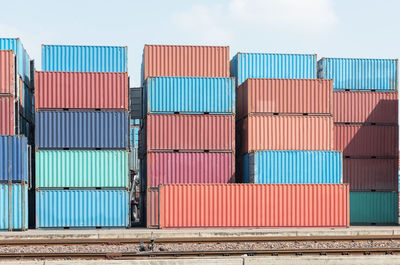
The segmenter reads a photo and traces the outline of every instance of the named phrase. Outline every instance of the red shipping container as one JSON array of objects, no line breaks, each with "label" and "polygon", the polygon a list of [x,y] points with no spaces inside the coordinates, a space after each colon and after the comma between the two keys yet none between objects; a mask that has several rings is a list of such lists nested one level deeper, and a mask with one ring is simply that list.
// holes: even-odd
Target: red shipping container
[{"label": "red shipping container", "polygon": [[146,227],[149,228],[158,228],[159,226],[159,207],[158,209],[159,203],[159,189],[157,188],[149,188],[147,189],[146,198]]},{"label": "red shipping container", "polygon": [[0,94],[12,95],[16,96],[16,65],[15,56],[12,50],[0,50]]},{"label": "red shipping container", "polygon": [[16,105],[16,101],[13,96],[1,96],[0,99],[0,135],[12,135],[17,134],[16,126],[18,125],[18,121],[16,115],[16,110],[17,106]]},{"label": "red shipping container", "polygon": [[251,228],[274,227],[349,227],[349,186],[345,184],[173,184],[173,185],[160,185],[159,204],[159,216],[160,228]]},{"label": "red shipping container", "polygon": [[262,150],[306,150],[329,151],[333,149],[333,118],[330,116],[291,116],[251,115],[239,122],[239,129],[241,129],[241,153],[247,153]]},{"label": "red shipping container", "polygon": [[166,76],[195,77],[230,77],[229,64],[229,47],[225,46],[192,46],[170,45],[145,45],[143,53],[142,72],[142,83],[146,80],[147,77]]},{"label": "red shipping container", "polygon": [[128,110],[128,73],[89,72],[36,72],[35,81],[35,107],[37,110],[46,109],[103,109]]},{"label": "red shipping container", "polygon": [[240,119],[252,113],[265,113],[296,114],[316,114],[329,115],[333,113],[332,101],[333,85],[332,80],[316,79],[272,79],[250,78],[239,86],[237,92],[238,118]]},{"label": "red shipping container", "polygon": [[[141,139],[146,138],[141,144],[141,148],[147,148],[146,151],[159,151],[178,150],[195,151],[199,150],[222,151],[234,151],[235,145],[235,117],[232,115],[202,115],[164,114],[148,114],[145,120],[145,130],[141,131]],[[143,143],[147,147],[142,147]]]},{"label": "red shipping container", "polygon": [[398,159],[351,159],[345,158],[343,161],[343,177],[344,183],[350,183],[350,191],[369,191],[373,190],[380,191],[398,191]]},{"label": "red shipping container", "polygon": [[398,97],[397,92],[370,92],[348,91],[334,91],[334,122],[343,123],[375,123],[398,124]]},{"label": "red shipping container", "polygon": [[342,151],[344,156],[353,157],[380,157],[384,158],[391,157],[398,157],[398,126],[389,126],[367,125],[343,124],[335,124],[334,128],[335,150]]}]

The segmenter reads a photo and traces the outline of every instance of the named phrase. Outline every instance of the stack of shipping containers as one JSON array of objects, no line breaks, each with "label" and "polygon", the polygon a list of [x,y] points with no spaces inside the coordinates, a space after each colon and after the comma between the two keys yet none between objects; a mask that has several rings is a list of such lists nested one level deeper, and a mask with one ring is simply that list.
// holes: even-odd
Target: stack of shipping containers
[{"label": "stack of shipping containers", "polygon": [[333,58],[322,58],[318,63],[318,77],[322,79],[333,79],[334,95],[334,128],[335,150],[343,151],[343,158],[344,183],[350,183],[350,224],[396,224],[398,216],[398,179],[397,175],[398,165],[398,70],[398,60],[380,59],[355,59]]},{"label": "stack of shipping containers", "polygon": [[36,188],[36,228],[76,228],[129,227],[129,174],[128,157],[129,137],[128,100],[127,48],[110,46],[86,46],[42,45],[42,72],[36,72],[36,166],[35,182]]},{"label": "stack of shipping containers", "polygon": [[0,230],[24,230],[28,228],[28,190],[30,171],[30,153],[28,143],[28,139],[32,142],[32,133],[33,121],[32,117],[33,99],[32,95],[33,89],[31,83],[30,72],[31,62],[27,53],[19,39],[5,38],[0,38]]}]

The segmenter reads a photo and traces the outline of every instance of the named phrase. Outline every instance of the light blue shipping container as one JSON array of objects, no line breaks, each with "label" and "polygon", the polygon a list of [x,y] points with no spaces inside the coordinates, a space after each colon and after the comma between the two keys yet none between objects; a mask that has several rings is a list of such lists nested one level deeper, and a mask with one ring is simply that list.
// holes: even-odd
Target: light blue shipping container
[{"label": "light blue shipping container", "polygon": [[335,151],[260,151],[249,153],[244,155],[243,160],[243,183],[270,184],[327,184],[342,183],[343,179],[342,166],[342,153]]},{"label": "light blue shipping container", "polygon": [[85,72],[127,72],[127,47],[117,46],[91,46],[69,45],[42,45],[42,71],[62,71]]},{"label": "light blue shipping container", "polygon": [[28,227],[28,188],[27,184],[0,184],[0,230],[26,230]]},{"label": "light blue shipping container", "polygon": [[139,133],[140,127],[136,125],[131,125],[130,130],[130,147],[133,148],[138,148],[139,146]]},{"label": "light blue shipping container", "polygon": [[368,90],[391,91],[396,91],[398,84],[398,59],[364,59],[342,58],[323,58],[318,61],[318,78],[323,79],[333,79],[333,84],[334,90],[341,90],[345,89],[352,90]]},{"label": "light blue shipping container", "polygon": [[38,190],[36,193],[36,228],[91,228],[100,227],[104,228],[121,227],[128,227],[129,223],[129,196],[128,191],[124,190]]},{"label": "light blue shipping container", "polygon": [[28,54],[24,48],[19,38],[0,38],[0,50],[13,50],[16,55],[17,59],[17,72],[21,77],[24,81],[24,82],[30,86],[31,86],[30,79],[31,79],[30,74],[31,73],[30,68],[30,58]]},{"label": "light blue shipping container", "polygon": [[230,64],[231,76],[236,77],[236,85],[238,86],[244,82],[247,78],[266,78],[289,79],[313,79],[317,78],[317,55],[313,54],[279,54],[257,53],[238,53],[232,59]]},{"label": "light blue shipping container", "polygon": [[144,107],[143,112],[145,116],[148,113],[161,113],[172,114],[176,112],[187,114],[202,114],[206,112],[212,114],[235,114],[235,108],[236,97],[235,88],[235,83],[233,78],[216,78],[194,77],[149,77],[146,81],[143,93]]},{"label": "light blue shipping container", "polygon": [[28,147],[27,138],[23,136],[5,136],[1,135],[0,138],[0,183],[10,182],[27,182],[28,180],[29,161],[30,157],[28,154]]}]

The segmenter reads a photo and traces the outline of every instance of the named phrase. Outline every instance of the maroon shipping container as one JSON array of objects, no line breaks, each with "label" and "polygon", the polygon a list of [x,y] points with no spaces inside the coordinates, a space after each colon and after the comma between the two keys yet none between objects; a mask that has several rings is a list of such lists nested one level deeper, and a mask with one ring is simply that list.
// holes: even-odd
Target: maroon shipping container
[{"label": "maroon shipping container", "polygon": [[207,115],[159,114],[148,114],[145,120],[145,129],[140,132],[142,154],[151,151],[167,151],[174,150],[197,151],[201,150],[218,151],[234,151],[235,145],[235,117],[232,115]]},{"label": "maroon shipping container", "polygon": [[12,50],[0,50],[0,94],[12,95],[16,96],[16,65],[15,56]]},{"label": "maroon shipping container", "polygon": [[355,157],[380,157],[384,158],[391,157],[398,157],[398,126],[370,125],[340,124],[335,124],[334,127],[335,150],[342,151],[344,156]]},{"label": "maroon shipping container", "polygon": [[333,84],[332,80],[314,79],[272,79],[250,78],[239,86],[237,92],[238,118],[240,119],[252,113],[264,113],[295,114],[312,114],[329,115],[333,113],[333,95]]},{"label": "maroon shipping container", "polygon": [[350,191],[369,191],[373,190],[380,191],[398,191],[398,159],[351,159],[345,158],[343,161],[343,177],[344,183],[350,183]]},{"label": "maroon shipping container", "polygon": [[398,124],[398,94],[390,92],[375,92],[343,91],[334,91],[334,122],[343,123],[375,123]]},{"label": "maroon shipping container", "polygon": [[149,188],[147,189],[146,198],[146,227],[149,228],[158,228],[159,226],[159,208],[158,210],[159,202],[159,189],[157,188]]},{"label": "maroon shipping container", "polygon": [[36,72],[35,81],[35,106],[36,110],[51,109],[101,109],[128,110],[128,73],[89,72]]},{"label": "maroon shipping container", "polygon": [[168,76],[193,77],[230,77],[229,66],[229,47],[225,46],[192,46],[170,45],[145,45],[143,53],[142,70],[142,83],[146,80],[147,77]]},{"label": "maroon shipping container", "polygon": [[13,96],[0,96],[0,135],[12,135],[17,134],[16,125],[17,127],[18,123],[16,115],[16,106],[17,102]]}]

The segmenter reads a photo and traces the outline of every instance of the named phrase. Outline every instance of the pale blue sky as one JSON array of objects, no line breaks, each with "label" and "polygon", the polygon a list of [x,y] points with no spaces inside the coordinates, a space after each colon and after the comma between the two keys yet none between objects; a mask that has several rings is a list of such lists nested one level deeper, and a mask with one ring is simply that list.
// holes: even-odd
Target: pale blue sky
[{"label": "pale blue sky", "polygon": [[40,44],[128,45],[129,75],[133,78],[133,85],[138,85],[143,44],[230,45],[231,57],[238,51],[246,52],[317,53],[319,57],[341,57],[396,58],[400,57],[400,25],[398,15],[400,8],[400,1],[392,0],[383,1],[361,0],[281,0],[204,0],[194,1],[172,0],[163,1],[147,0],[140,1],[116,0],[81,0],[55,1],[57,0],[11,1],[1,2],[0,23],[0,37],[20,37],[29,53],[36,61],[36,68],[40,70]]}]

